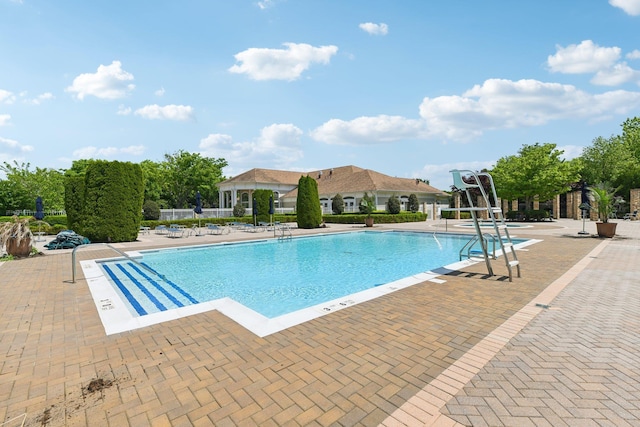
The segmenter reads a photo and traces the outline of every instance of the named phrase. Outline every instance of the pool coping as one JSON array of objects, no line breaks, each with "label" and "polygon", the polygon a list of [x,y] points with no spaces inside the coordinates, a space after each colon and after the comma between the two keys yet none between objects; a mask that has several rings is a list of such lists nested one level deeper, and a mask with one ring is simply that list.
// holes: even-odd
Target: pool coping
[{"label": "pool coping", "polygon": [[[112,335],[129,331],[214,310],[218,311],[261,338],[306,322],[414,285],[427,282],[437,285],[445,284],[446,280],[439,277],[480,262],[470,259],[456,262],[431,270],[419,273],[348,295],[331,300],[273,318],[269,318],[228,297],[153,313],[142,316],[134,316],[98,264],[123,257],[111,257],[100,259],[81,261],[81,266],[106,335]],[[264,241],[264,238],[239,242],[223,242],[157,249],[151,251],[181,249],[208,246],[254,243]],[[530,238],[513,246],[517,250],[528,250],[525,248],[542,240]],[[147,250],[123,252],[130,258],[140,257]],[[324,234],[337,234],[369,231],[343,231],[336,233],[321,233]],[[409,231],[418,233],[433,234],[437,233],[421,231]],[[394,232],[392,229],[375,232]],[[306,238],[310,236],[298,236],[292,238]]]}]

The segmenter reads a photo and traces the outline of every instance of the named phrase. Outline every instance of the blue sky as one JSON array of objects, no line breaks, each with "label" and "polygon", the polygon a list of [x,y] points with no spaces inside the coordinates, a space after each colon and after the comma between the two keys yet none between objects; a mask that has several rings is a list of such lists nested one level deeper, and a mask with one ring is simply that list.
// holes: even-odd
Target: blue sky
[{"label": "blue sky", "polygon": [[0,0],[0,162],[30,163],[31,167],[69,168],[73,160],[87,158],[140,162],[146,159],[162,162],[164,154],[183,150],[229,161],[224,173],[229,177],[255,167],[306,171],[352,164],[398,177],[429,179],[432,185],[447,190],[451,184],[449,169],[478,169],[492,166],[499,157],[515,154],[525,144],[552,142],[565,151],[566,158],[575,157],[598,136],[620,135],[623,120],[640,115],[640,0],[537,0],[533,1],[463,0],[264,0],[138,1]]}]

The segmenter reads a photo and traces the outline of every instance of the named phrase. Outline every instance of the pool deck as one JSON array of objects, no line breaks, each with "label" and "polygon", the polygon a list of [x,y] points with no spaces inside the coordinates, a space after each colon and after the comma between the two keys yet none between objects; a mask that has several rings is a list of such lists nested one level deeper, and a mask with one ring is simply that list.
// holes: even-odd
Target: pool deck
[{"label": "pool deck", "polygon": [[[508,282],[501,260],[493,262],[496,276],[487,277],[483,263],[440,277],[444,283],[424,282],[261,338],[215,310],[138,329],[107,336],[80,267],[76,282],[71,284],[71,250],[45,251],[43,256],[0,264],[0,426],[235,426],[239,425],[282,426],[532,426],[593,425],[640,426],[640,261],[640,221],[619,221],[615,239],[600,239],[578,234],[584,223],[565,219],[510,231],[512,235],[543,240],[519,253],[523,276]],[[113,245],[123,251],[244,239],[273,238],[273,231],[172,239],[149,232],[135,242]],[[455,226],[456,221],[429,221],[422,223],[379,225],[375,229],[470,232]],[[77,261],[112,256],[116,253],[102,245],[77,250]],[[360,227],[332,225],[321,233],[353,229]],[[595,223],[586,223],[586,231],[595,234]]]}]

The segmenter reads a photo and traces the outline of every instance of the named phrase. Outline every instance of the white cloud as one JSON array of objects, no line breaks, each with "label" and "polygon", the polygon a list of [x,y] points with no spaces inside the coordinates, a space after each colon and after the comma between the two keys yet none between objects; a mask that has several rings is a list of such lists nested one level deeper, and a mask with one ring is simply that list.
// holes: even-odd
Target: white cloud
[{"label": "white cloud", "polygon": [[640,82],[640,71],[632,69],[624,61],[608,69],[598,71],[595,76],[591,79],[591,83],[598,85],[611,86],[616,86],[624,84],[628,82]]},{"label": "white cloud", "polygon": [[18,141],[1,137],[0,138],[0,146],[2,146],[14,151],[25,152],[30,152],[34,150],[34,147],[29,145],[23,145],[18,142]]},{"label": "white cloud", "polygon": [[14,103],[16,98],[14,94],[13,93],[6,90],[0,89],[0,103],[8,104],[12,104]]},{"label": "white cloud", "polygon": [[172,105],[161,106],[154,104],[152,105],[148,105],[136,110],[133,114],[149,119],[165,120],[186,121],[191,120],[195,118],[194,111],[191,106],[178,105],[170,104]]},{"label": "white cloud", "polygon": [[427,136],[426,124],[424,121],[395,116],[380,115],[373,117],[361,117],[348,121],[337,119],[330,120],[310,132],[310,136],[316,140],[331,144],[354,145],[362,145],[391,142],[401,140],[422,138]]},{"label": "white cloud", "polygon": [[593,73],[613,66],[620,59],[621,49],[618,47],[601,47],[595,44],[590,40],[584,40],[578,45],[573,44],[566,47],[556,46],[556,54],[548,56],[547,63],[551,71],[569,74]]},{"label": "white cloud", "polygon": [[637,16],[640,15],[640,0],[609,0],[609,4],[613,6],[622,9],[626,13],[633,16]]},{"label": "white cloud", "polygon": [[30,99],[25,99],[24,102],[30,104],[35,105],[39,105],[43,102],[49,100],[55,99],[54,95],[50,92],[46,92],[37,96],[36,98]]},{"label": "white cloud", "polygon": [[162,86],[161,88],[155,91],[154,93],[157,97],[161,97],[165,94],[165,90]]},{"label": "white cloud", "polygon": [[625,56],[627,59],[632,60],[640,59],[640,50],[636,49],[629,53]]},{"label": "white cloud", "polygon": [[274,6],[275,5],[275,1],[273,0],[263,0],[257,2],[258,7],[263,10]]},{"label": "white cloud", "polygon": [[72,152],[74,157],[80,159],[105,158],[112,158],[119,154],[142,155],[145,149],[144,146],[138,145],[140,146],[132,146],[120,148],[116,147],[112,147],[98,148],[93,146],[89,146],[78,149]]},{"label": "white cloud", "polygon": [[386,35],[388,32],[388,25],[384,23],[377,24],[369,22],[359,24],[359,28],[368,33],[372,35]]},{"label": "white cloud", "polygon": [[411,140],[444,139],[462,141],[468,140],[491,130],[518,128],[542,125],[555,120],[574,119],[600,120],[613,114],[625,115],[640,109],[640,93],[620,90],[593,95],[577,89],[573,86],[529,80],[514,81],[497,79],[490,79],[458,96],[443,96],[435,98],[424,98],[419,108],[421,119],[416,119],[394,116],[360,117],[350,121],[332,119],[310,132],[311,138],[330,144],[348,144],[352,145],[381,143]]},{"label": "white cloud", "polygon": [[132,111],[131,107],[126,107],[123,105],[119,105],[118,108],[117,115],[129,115],[133,112]]},{"label": "white cloud", "polygon": [[556,149],[564,152],[560,157],[565,160],[571,160],[581,156],[584,148],[584,146],[568,145],[563,146],[557,146]]},{"label": "white cloud", "polygon": [[291,124],[273,124],[262,129],[259,137],[251,141],[234,142],[231,136],[223,134],[211,134],[201,140],[199,147],[205,156],[218,158],[223,157],[231,164],[248,168],[257,167],[284,168],[303,157],[300,140],[303,131]]},{"label": "white cloud", "polygon": [[336,54],[338,49],[335,45],[315,47],[307,44],[284,43],[285,49],[251,48],[236,54],[234,57],[238,63],[227,70],[233,73],[244,74],[254,80],[285,80],[292,81],[300,78],[301,74],[314,63],[328,64],[332,56]]},{"label": "white cloud", "polygon": [[134,80],[134,76],[126,71],[122,70],[120,61],[113,61],[109,66],[100,65],[95,73],[89,73],[81,74],[75,78],[71,86],[67,87],[65,91],[75,93],[78,99],[83,100],[85,96],[91,95],[103,99],[118,99],[124,97],[135,88],[134,84],[128,83]]},{"label": "white cloud", "polygon": [[10,124],[11,116],[12,115],[6,114],[0,114],[0,126],[6,126]]}]

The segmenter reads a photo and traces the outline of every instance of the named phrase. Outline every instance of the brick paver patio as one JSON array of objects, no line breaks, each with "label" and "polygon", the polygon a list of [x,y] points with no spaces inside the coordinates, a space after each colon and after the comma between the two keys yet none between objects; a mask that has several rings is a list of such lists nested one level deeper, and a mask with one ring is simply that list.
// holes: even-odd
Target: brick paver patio
[{"label": "brick paver patio", "polygon": [[[494,267],[498,276],[486,278],[482,264],[443,277],[444,284],[427,282],[366,302],[262,338],[256,336],[218,312],[209,312],[106,337],[90,292],[78,267],[79,281],[71,283],[71,254],[52,251],[31,259],[7,262],[0,266],[0,424],[35,426],[131,426],[288,425],[295,426],[456,425],[558,425],[558,419],[569,425],[619,425],[638,425],[638,361],[633,351],[637,347],[640,223],[620,222],[617,237],[601,246],[603,240],[577,236],[581,222],[564,220],[517,232],[544,240],[520,253],[523,277],[509,284],[498,261]],[[176,241],[151,235],[121,247],[139,249],[161,245],[176,245]],[[113,255],[106,249],[78,251],[79,259]],[[441,224],[428,222],[393,227],[429,230],[443,228]],[[195,244],[220,237],[186,238],[178,243]],[[548,304],[549,308],[535,306],[536,301]]]}]

